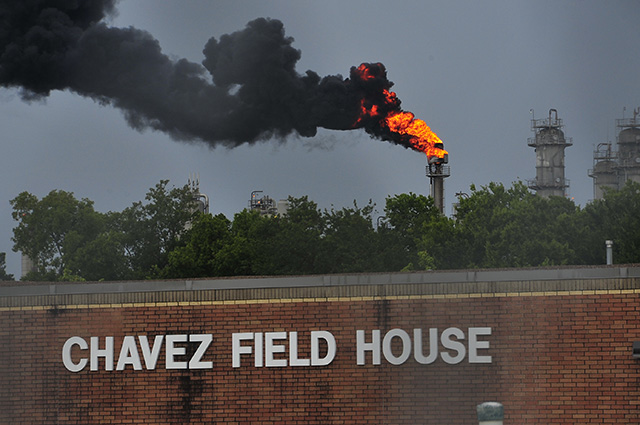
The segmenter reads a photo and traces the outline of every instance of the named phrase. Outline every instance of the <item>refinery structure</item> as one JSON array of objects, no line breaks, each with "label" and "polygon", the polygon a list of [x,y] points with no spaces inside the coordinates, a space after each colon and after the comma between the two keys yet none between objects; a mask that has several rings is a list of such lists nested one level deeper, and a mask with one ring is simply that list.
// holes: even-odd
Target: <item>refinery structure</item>
[{"label": "refinery structure", "polygon": [[[616,119],[617,138],[617,144],[615,148],[611,142],[598,144],[594,151],[593,158],[593,167],[588,172],[589,177],[593,178],[593,200],[602,199],[606,190],[620,190],[628,180],[640,183],[640,107],[635,109],[631,118]],[[536,153],[536,178],[527,180],[527,186],[542,197],[559,196],[566,197],[570,182],[565,176],[565,149],[573,144],[571,137],[565,137],[562,119],[558,118],[558,113],[556,109],[550,109],[548,117],[541,119],[531,119],[531,129],[536,136],[528,139],[528,145],[534,148]]]},{"label": "refinery structure", "polygon": [[640,183],[640,108],[636,108],[633,112],[633,118],[616,119],[616,127],[619,131],[617,135],[617,151],[610,142],[598,144],[594,152],[594,166],[589,171],[589,176],[593,178],[594,186],[594,199],[601,199],[606,190],[620,190],[628,180]]},{"label": "refinery structure", "polygon": [[284,216],[289,208],[289,204],[288,200],[284,199],[277,201],[267,195],[262,195],[263,191],[261,190],[251,191],[251,197],[249,201],[249,209],[252,211],[256,211],[263,216]]},{"label": "refinery structure", "polygon": [[[593,178],[594,195],[592,199],[602,199],[606,190],[620,190],[628,180],[640,183],[640,107],[634,109],[632,118],[616,119],[617,137],[617,150],[610,142],[598,144],[593,153],[593,168],[588,170],[589,177]],[[558,110],[551,108],[547,117],[541,119],[531,118],[531,130],[535,136],[527,139],[528,146],[533,147],[536,154],[536,177],[527,181],[527,186],[542,197],[558,196],[567,197],[570,181],[565,176],[565,149],[573,145],[572,137],[565,137],[563,120],[558,116]],[[451,172],[448,163],[448,152],[441,155],[427,155],[426,175],[429,179],[429,193],[438,209],[444,213],[444,179],[450,176]],[[289,205],[287,200],[283,199],[277,201],[258,190],[251,192],[249,203],[249,210],[258,211],[261,215],[278,216],[285,215]],[[190,175],[189,185],[194,192],[200,211],[208,213],[209,201],[207,195],[202,194],[199,189],[199,176]],[[433,147],[444,153],[444,144],[439,140]]]},{"label": "refinery structure", "polygon": [[[536,155],[536,177],[527,181],[527,186],[539,196],[547,198],[553,196],[567,197],[570,181],[565,176],[565,149],[573,145],[572,137],[565,137],[563,120],[558,116],[558,111],[552,108],[548,111],[548,116],[540,119],[532,118],[530,127],[535,136],[527,139],[528,145],[534,148]],[[607,189],[620,190],[628,180],[640,183],[640,107],[634,110],[632,118],[616,119],[616,126],[618,130],[616,151],[610,142],[597,145],[593,156],[594,165],[587,174],[594,179],[594,199],[601,199]],[[451,175],[447,152],[442,155],[427,155],[426,175],[429,179],[429,195],[433,198],[436,208],[444,214],[444,179]],[[248,208],[259,211],[262,215],[279,215],[286,211],[287,205],[285,200],[277,201],[267,196],[259,196],[263,191],[253,191]],[[433,146],[444,153],[444,144],[440,141]]]},{"label": "refinery structure", "polygon": [[567,196],[566,190],[569,186],[569,180],[565,178],[565,148],[572,145],[572,138],[566,138],[562,129],[563,125],[562,119],[558,118],[557,110],[550,108],[548,118],[538,119],[533,118],[531,122],[531,130],[535,133],[535,137],[528,139],[528,145],[535,148],[536,156],[536,178],[527,181],[528,187],[536,191],[538,195],[543,197],[556,196]]}]

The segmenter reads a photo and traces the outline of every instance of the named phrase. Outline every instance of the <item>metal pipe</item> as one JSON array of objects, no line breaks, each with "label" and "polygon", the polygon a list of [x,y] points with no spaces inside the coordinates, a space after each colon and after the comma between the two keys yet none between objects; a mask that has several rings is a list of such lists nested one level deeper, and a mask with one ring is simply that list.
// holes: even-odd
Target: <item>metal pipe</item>
[{"label": "metal pipe", "polygon": [[[444,179],[441,175],[439,176],[431,177],[431,196],[433,197],[435,206],[440,212],[444,214]],[[442,165],[436,165],[436,174],[442,174]]]},{"label": "metal pipe", "polygon": [[613,241],[611,240],[607,240],[605,241],[606,249],[606,264],[608,265],[612,265],[613,263],[613,249],[612,251],[613,245]]},{"label": "metal pipe", "polygon": [[204,199],[203,204],[203,213],[208,214],[209,212],[209,197],[205,194],[199,193],[198,196],[199,198]]}]

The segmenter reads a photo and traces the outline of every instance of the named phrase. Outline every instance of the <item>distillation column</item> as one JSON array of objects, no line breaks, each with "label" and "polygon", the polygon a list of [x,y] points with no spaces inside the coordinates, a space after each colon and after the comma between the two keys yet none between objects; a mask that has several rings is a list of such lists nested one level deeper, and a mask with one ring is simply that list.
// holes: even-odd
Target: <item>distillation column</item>
[{"label": "distillation column", "polygon": [[616,119],[616,126],[619,130],[617,137],[617,151],[612,150],[611,142],[599,144],[594,152],[594,167],[589,172],[589,176],[594,179],[594,199],[602,199],[606,190],[619,190],[623,188],[627,180],[640,183],[640,107],[633,110],[633,118]]},{"label": "distillation column", "polygon": [[602,199],[606,190],[618,190],[618,174],[619,168],[617,162],[617,152],[613,150],[611,143],[599,143],[594,152],[594,164],[593,168],[589,170],[588,175],[593,178],[594,188],[594,199]]},{"label": "distillation column", "polygon": [[556,109],[549,109],[549,118],[541,119],[532,119],[531,126],[532,131],[535,133],[535,138],[528,138],[528,145],[535,148],[536,156],[536,178],[532,180],[528,180],[528,187],[536,191],[538,195],[543,197],[558,196],[567,196],[566,189],[569,185],[569,180],[565,178],[565,167],[564,163],[565,153],[565,148],[572,145],[572,138],[565,138],[562,128],[563,127],[562,120],[558,118]]},{"label": "distillation column", "polygon": [[634,109],[633,118],[621,119],[616,119],[616,125],[620,130],[618,137],[618,189],[622,189],[628,179],[640,184],[640,108]]}]

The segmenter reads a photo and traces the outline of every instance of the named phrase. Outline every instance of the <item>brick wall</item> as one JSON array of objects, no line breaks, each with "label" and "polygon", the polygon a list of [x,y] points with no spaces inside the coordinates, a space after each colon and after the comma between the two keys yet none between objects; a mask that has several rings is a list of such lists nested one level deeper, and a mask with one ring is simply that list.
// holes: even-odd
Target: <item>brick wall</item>
[{"label": "brick wall", "polygon": [[[505,424],[640,424],[640,364],[630,356],[633,340],[640,340],[640,282],[638,278],[579,281],[571,280],[540,283],[546,290],[529,282],[453,284],[438,287],[408,283],[330,287],[144,292],[116,294],[28,296],[0,296],[0,424],[124,424],[131,423],[168,424],[477,424],[475,406],[486,401],[500,401],[505,407]],[[88,364],[80,373],[67,370],[62,361],[63,346],[70,337],[99,337],[101,349],[107,336],[114,337],[115,363],[125,336],[183,335],[213,334],[213,340],[202,360],[212,362],[212,369],[165,369],[166,352],[161,350],[155,370],[134,370],[130,364],[122,370],[105,371],[104,359],[100,359],[99,370],[91,371]],[[437,328],[439,333],[454,326],[465,333],[466,358],[458,364],[447,364],[440,356],[432,364],[419,364],[412,356],[400,365],[391,365],[382,355],[381,365],[372,364],[372,353],[366,352],[366,365],[356,365],[356,330],[364,330],[369,343],[372,330],[380,330],[382,338],[390,329],[403,329],[413,338],[413,328],[423,329],[423,354],[429,354],[429,329]],[[337,349],[334,360],[326,366],[255,367],[253,354],[241,355],[241,367],[232,367],[232,334],[244,332],[297,332],[299,357],[310,357],[310,332],[329,331],[335,338]],[[478,353],[491,356],[491,363],[469,363],[469,328],[491,328],[491,334],[480,337],[490,345]],[[195,344],[176,343],[187,352],[175,359],[189,359],[196,348]],[[76,346],[70,351],[75,364],[89,353]],[[401,356],[401,338],[392,338],[392,355]],[[289,356],[277,352],[273,358],[290,361]],[[456,355],[455,351],[445,349],[440,340],[438,350]],[[276,341],[289,351],[289,339]]]}]

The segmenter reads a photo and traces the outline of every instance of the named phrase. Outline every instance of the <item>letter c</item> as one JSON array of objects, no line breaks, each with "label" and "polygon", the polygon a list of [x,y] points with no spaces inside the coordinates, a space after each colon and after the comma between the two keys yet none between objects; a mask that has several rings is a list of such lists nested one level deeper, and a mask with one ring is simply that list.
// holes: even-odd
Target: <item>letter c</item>
[{"label": "letter c", "polygon": [[80,359],[78,363],[73,363],[71,356],[71,350],[74,345],[78,345],[81,350],[85,350],[88,349],[88,344],[82,337],[75,336],[68,339],[65,343],[62,349],[62,359],[66,369],[72,372],[79,372],[88,364],[88,359],[84,358]]}]

